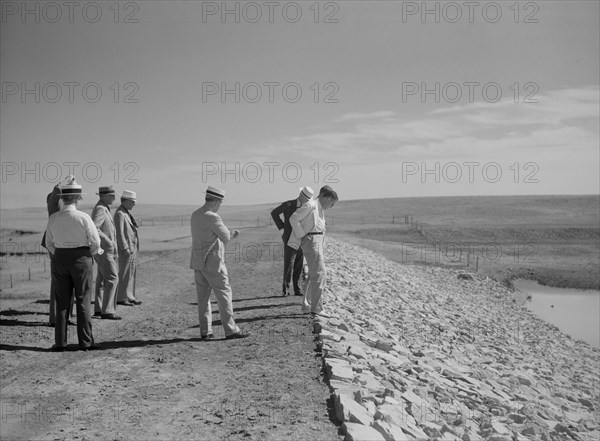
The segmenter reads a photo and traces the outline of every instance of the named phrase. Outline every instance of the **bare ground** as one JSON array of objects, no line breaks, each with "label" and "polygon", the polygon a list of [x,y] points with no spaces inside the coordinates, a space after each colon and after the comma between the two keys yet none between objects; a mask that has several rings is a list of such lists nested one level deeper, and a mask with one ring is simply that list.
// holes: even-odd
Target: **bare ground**
[{"label": "bare ground", "polygon": [[32,301],[18,308],[1,312],[1,440],[39,439],[112,440],[131,439],[158,440],[341,440],[343,436],[330,416],[329,389],[322,379],[322,362],[313,339],[311,318],[300,313],[300,298],[279,296],[281,263],[265,255],[255,262],[247,258],[229,259],[228,264],[234,296],[234,309],[238,324],[253,335],[243,340],[225,340],[219,320],[217,304],[213,301],[215,341],[200,342],[193,272],[188,268],[189,250],[144,254],[138,270],[137,296],[144,304],[136,307],[119,306],[117,313],[123,316],[123,321],[93,320],[94,337],[103,350],[86,352],[77,351],[76,329],[70,326],[69,351],[62,353],[47,352],[53,341],[53,329],[46,326],[48,305],[46,300]]}]

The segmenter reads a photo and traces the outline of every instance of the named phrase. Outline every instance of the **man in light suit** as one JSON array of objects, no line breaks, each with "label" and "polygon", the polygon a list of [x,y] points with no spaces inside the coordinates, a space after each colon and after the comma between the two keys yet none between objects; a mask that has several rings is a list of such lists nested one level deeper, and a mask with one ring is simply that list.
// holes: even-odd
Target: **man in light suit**
[{"label": "man in light suit", "polygon": [[97,263],[97,272],[95,286],[95,311],[94,316],[104,319],[119,320],[122,318],[115,314],[116,308],[116,294],[118,279],[117,254],[116,231],[114,221],[110,211],[110,205],[115,201],[115,192],[112,186],[99,187],[99,200],[92,212],[91,216],[97,228],[101,241],[101,247],[105,252],[101,255],[96,255],[95,259]]},{"label": "man in light suit", "polygon": [[229,282],[224,256],[225,246],[231,239],[239,236],[239,231],[235,230],[229,231],[217,213],[225,195],[225,191],[209,186],[206,191],[205,204],[192,214],[190,222],[192,237],[192,251],[190,263],[190,268],[194,270],[198,304],[200,330],[201,338],[204,340],[213,338],[212,325],[212,314],[210,301],[211,289],[214,293],[219,306],[219,311],[226,339],[232,339],[248,337],[249,333],[243,332],[238,328],[233,317],[232,292]]},{"label": "man in light suit", "polygon": [[130,212],[136,204],[136,193],[128,190],[124,190],[121,197],[121,205],[116,211],[114,217],[118,253],[119,279],[117,291],[117,304],[128,306],[140,305],[142,302],[137,300],[135,296],[135,282],[137,258],[139,250],[138,225]]},{"label": "man in light suit", "polygon": [[[284,259],[283,282],[283,296],[289,296],[289,286],[291,280],[295,296],[302,296],[299,280],[303,269],[303,253],[301,249],[294,249],[288,246],[288,241],[292,232],[292,228],[289,221],[292,214],[302,205],[311,199],[314,193],[309,186],[300,188],[300,193],[297,199],[291,200],[284,202],[270,212],[274,222],[278,229],[283,231],[282,237],[284,245]],[[283,214],[283,222],[280,216]]]},{"label": "man in light suit", "polygon": [[309,201],[296,210],[289,219],[293,232],[287,244],[293,248],[301,247],[309,268],[309,282],[305,292],[302,311],[306,313],[310,312],[325,317],[330,317],[323,311],[322,292],[325,286],[326,272],[323,250],[325,227],[325,220],[324,211],[334,206],[338,199],[337,193],[331,189],[322,189],[317,199]]}]

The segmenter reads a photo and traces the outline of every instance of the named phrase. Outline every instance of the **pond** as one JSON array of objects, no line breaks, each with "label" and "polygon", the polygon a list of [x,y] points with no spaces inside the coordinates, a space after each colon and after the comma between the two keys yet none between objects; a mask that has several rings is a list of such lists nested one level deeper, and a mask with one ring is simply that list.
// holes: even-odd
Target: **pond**
[{"label": "pond", "polygon": [[600,291],[594,290],[584,290],[548,287],[533,281],[520,279],[513,281],[514,287],[522,292],[522,299],[525,305],[540,318],[556,326],[563,332],[575,339],[582,340],[595,347],[600,347]]}]

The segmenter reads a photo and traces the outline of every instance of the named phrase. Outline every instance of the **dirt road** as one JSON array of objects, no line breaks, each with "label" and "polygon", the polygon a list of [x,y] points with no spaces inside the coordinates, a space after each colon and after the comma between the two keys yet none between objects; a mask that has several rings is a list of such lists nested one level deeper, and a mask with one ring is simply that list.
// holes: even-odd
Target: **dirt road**
[{"label": "dirt road", "polygon": [[247,339],[226,341],[219,320],[217,303],[213,302],[213,323],[216,341],[200,342],[193,272],[188,268],[189,253],[188,249],[144,254],[138,270],[138,298],[144,302],[142,306],[117,308],[123,321],[93,319],[94,336],[104,349],[90,352],[77,351],[76,329],[70,326],[69,351],[62,353],[47,352],[53,341],[53,329],[46,326],[48,305],[43,292],[39,300],[0,314],[2,352],[1,440],[41,439],[110,440],[132,439],[149,440],[339,440],[343,438],[330,417],[329,388],[323,381],[321,371],[322,362],[313,339],[311,318],[300,313],[300,297],[280,297],[280,261],[271,253],[249,258],[248,243],[258,243],[270,233],[254,232],[241,239],[241,252],[228,258],[236,319],[241,328],[253,334]]}]

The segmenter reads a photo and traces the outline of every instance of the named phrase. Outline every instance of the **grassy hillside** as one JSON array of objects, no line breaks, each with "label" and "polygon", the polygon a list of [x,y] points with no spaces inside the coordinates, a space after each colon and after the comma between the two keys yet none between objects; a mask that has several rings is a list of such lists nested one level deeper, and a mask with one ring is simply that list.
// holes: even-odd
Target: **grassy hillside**
[{"label": "grassy hillside", "polygon": [[374,250],[397,262],[429,265],[434,264],[479,271],[506,283],[517,277],[531,278],[552,286],[599,289],[600,283],[600,198],[596,196],[509,196],[408,198],[343,201],[336,205],[328,217],[328,231],[337,237]]},{"label": "grassy hillside", "polygon": [[[447,266],[480,272],[507,283],[515,277],[533,278],[549,285],[585,288],[599,288],[600,281],[600,196],[497,196],[401,198],[340,201],[327,214],[328,234],[376,251],[393,260],[404,263]],[[43,262],[39,255],[45,252],[39,245],[47,219],[45,207],[1,210],[2,288],[7,288],[7,272],[42,271]],[[139,203],[132,213],[143,227],[140,232],[142,249],[160,251],[189,246],[189,216],[199,206],[185,205],[156,205]],[[239,206],[222,205],[220,213],[229,228],[271,228],[273,241],[279,240],[279,234],[270,219],[270,212],[279,203]],[[82,205],[81,210],[90,213],[94,205]]]}]

